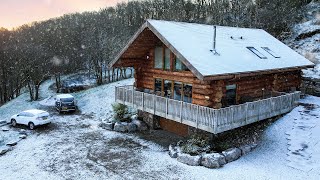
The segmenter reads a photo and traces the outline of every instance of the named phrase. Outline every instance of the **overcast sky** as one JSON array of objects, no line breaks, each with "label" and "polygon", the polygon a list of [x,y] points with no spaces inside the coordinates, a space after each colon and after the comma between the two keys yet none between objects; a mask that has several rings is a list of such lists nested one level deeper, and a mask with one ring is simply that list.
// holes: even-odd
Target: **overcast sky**
[{"label": "overcast sky", "polygon": [[0,0],[0,27],[11,28],[35,21],[41,20],[45,20],[50,18],[60,16],[67,13],[79,12],[95,10],[99,10],[101,8],[108,6],[114,6],[118,2],[124,1],[122,0]]}]

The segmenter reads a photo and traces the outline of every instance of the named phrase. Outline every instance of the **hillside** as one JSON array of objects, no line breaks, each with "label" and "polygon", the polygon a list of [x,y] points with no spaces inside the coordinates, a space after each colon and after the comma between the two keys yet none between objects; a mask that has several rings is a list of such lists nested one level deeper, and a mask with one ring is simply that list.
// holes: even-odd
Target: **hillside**
[{"label": "hillside", "polygon": [[298,52],[303,55],[308,59],[316,64],[316,67],[313,69],[304,70],[304,77],[315,79],[320,79],[320,2],[312,2],[305,7],[305,12],[303,22],[299,23],[292,27],[292,34],[289,38],[285,40],[285,43]]}]

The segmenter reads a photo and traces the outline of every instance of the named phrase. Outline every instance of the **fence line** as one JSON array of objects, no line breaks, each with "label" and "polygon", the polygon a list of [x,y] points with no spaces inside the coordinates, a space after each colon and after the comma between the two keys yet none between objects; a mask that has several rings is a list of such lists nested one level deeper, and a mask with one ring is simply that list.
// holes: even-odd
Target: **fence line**
[{"label": "fence line", "polygon": [[133,86],[129,87],[116,87],[115,96],[116,102],[127,105],[146,112],[187,125],[204,130],[205,131],[216,134],[243,126],[269,118],[289,112],[297,105],[294,103],[300,99],[300,92],[287,93],[279,96],[241,104],[219,109],[215,109],[184,102],[138,91],[134,90]]}]

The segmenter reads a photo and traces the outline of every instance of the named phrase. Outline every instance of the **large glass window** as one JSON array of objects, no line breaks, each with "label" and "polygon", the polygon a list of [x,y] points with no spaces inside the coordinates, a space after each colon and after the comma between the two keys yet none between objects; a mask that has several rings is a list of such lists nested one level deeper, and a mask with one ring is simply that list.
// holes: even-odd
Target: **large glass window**
[{"label": "large glass window", "polygon": [[175,64],[175,70],[178,71],[187,71],[188,69],[181,61],[179,58],[175,57],[175,61],[174,66]]},{"label": "large glass window", "polygon": [[182,101],[183,89],[182,83],[180,82],[175,82],[174,85],[174,99],[177,100]]},{"label": "large glass window", "polygon": [[183,101],[188,103],[192,103],[192,85],[190,84],[183,84]]},{"label": "large glass window", "polygon": [[172,98],[172,81],[166,80],[164,82],[164,96],[168,98]]},{"label": "large glass window", "polygon": [[164,65],[164,69],[166,70],[170,70],[170,50],[167,48],[165,48],[165,52]]},{"label": "large glass window", "polygon": [[154,64],[154,68],[163,69],[163,48],[161,47],[156,47],[155,50],[155,55],[154,60],[155,58],[154,62],[155,60]]},{"label": "large glass window", "polygon": [[159,96],[162,96],[162,79],[155,79],[155,94]]}]

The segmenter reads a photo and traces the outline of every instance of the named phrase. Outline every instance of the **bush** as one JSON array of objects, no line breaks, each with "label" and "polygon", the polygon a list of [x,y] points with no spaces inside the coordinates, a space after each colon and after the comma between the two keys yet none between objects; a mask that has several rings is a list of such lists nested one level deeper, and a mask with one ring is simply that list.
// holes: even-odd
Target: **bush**
[{"label": "bush", "polygon": [[125,118],[128,113],[128,108],[127,106],[122,104],[116,103],[117,104],[112,104],[112,107],[115,114],[114,113],[114,117],[116,120],[125,121],[128,119],[126,118]]},{"label": "bush", "polygon": [[203,135],[197,134],[195,134],[191,136],[186,142],[182,143],[181,144],[181,148],[182,152],[192,155],[198,155],[204,152],[209,152],[211,149],[210,141],[209,138]]}]

